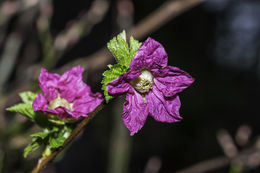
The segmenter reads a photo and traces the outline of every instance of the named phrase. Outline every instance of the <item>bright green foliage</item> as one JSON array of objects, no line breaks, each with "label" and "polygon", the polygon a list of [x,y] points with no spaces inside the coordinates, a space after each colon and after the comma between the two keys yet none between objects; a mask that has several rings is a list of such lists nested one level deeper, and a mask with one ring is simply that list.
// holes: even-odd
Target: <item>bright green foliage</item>
[{"label": "bright green foliage", "polygon": [[9,108],[7,108],[8,111],[15,112],[25,116],[32,120],[33,120],[35,116],[35,112],[33,111],[32,104],[24,103],[19,103],[21,104],[17,104]]},{"label": "bright green foliage", "polygon": [[49,132],[47,131],[48,132],[44,131],[43,132],[39,132],[29,135],[32,137],[44,139],[45,138],[49,135]]},{"label": "bright green foliage", "polygon": [[30,144],[24,149],[24,154],[23,154],[25,158],[29,155],[27,154],[29,154],[34,151],[38,149],[40,147],[41,143],[41,142],[36,140],[34,141]]},{"label": "bright green foliage", "polygon": [[57,148],[61,146],[62,146],[65,141],[71,133],[72,131],[72,127],[68,126],[62,126],[62,128],[58,129],[60,130],[56,132],[58,133],[53,133],[53,134],[49,139],[49,143],[51,148]]},{"label": "bright green foliage", "polygon": [[63,145],[64,142],[68,137],[71,133],[74,126],[73,124],[67,124],[60,119],[57,115],[48,115],[38,112],[34,112],[32,106],[33,102],[37,95],[36,93],[31,92],[27,91],[29,92],[23,92],[19,94],[23,102],[15,105],[7,109],[9,111],[15,112],[25,116],[27,117],[38,125],[44,130],[30,135],[32,138],[32,143],[27,146],[24,150],[24,157],[27,157],[27,155],[36,150],[42,145],[46,146],[45,147],[45,151],[43,152],[43,156],[47,156],[52,153],[53,150]]},{"label": "bright green foliage", "polygon": [[30,135],[32,137],[44,139],[49,135],[53,133],[58,131],[59,129],[57,127],[53,127],[53,129],[52,130],[44,129],[44,131],[35,133]]},{"label": "bright green foliage", "polygon": [[[44,114],[40,112],[34,112],[33,110],[32,103],[33,105],[33,100],[36,98],[37,94],[29,91],[25,92],[23,92],[19,94],[23,102],[6,109],[9,111],[18,113],[27,117],[38,125],[43,128],[47,128],[51,127],[53,123],[56,124],[56,123],[49,120],[47,115]],[[57,119],[57,124],[59,123],[61,124]],[[52,116],[56,116],[56,117],[58,116],[54,115]]]},{"label": "bright green foliage", "polygon": [[108,65],[109,69],[110,70],[105,71],[103,74],[104,77],[102,81],[102,88],[104,91],[104,93],[106,101],[107,103],[110,99],[114,98],[108,94],[107,89],[106,87],[108,83],[114,80],[119,76],[125,73],[126,71],[126,67],[125,69],[122,65],[118,64],[114,64],[116,65]]},{"label": "bright green foliage", "polygon": [[117,61],[117,63],[122,65],[126,67],[127,68],[129,67],[130,63],[136,52],[141,45],[141,43],[136,40],[131,36],[130,39],[129,44],[130,42],[130,46],[129,47],[126,41],[126,34],[124,30],[122,33],[115,37],[107,43],[107,46],[111,52],[114,56]]},{"label": "bright green foliage", "polygon": [[107,89],[106,87],[108,83],[114,80],[124,73],[126,73],[129,68],[130,63],[136,52],[141,45],[141,43],[136,40],[131,36],[129,42],[130,46],[129,47],[126,41],[126,34],[124,30],[122,33],[115,37],[108,43],[107,42],[107,46],[111,52],[114,56],[117,62],[117,64],[113,65],[108,65],[109,69],[103,73],[104,79],[103,77],[102,84],[102,88],[104,91],[105,98],[107,102],[111,99],[114,98],[108,94]]},{"label": "bright green foliage", "polygon": [[126,34],[124,30],[122,33],[121,33],[116,37],[115,37],[107,43],[107,46],[111,52],[114,56],[117,61],[117,63],[124,65],[126,64],[126,59],[128,58],[129,50],[128,45],[126,41]]},{"label": "bright green foliage", "polygon": [[19,93],[19,95],[24,103],[30,103],[31,104],[34,100],[36,98],[37,94],[30,91],[25,92]]},{"label": "bright green foliage", "polygon": [[66,138],[62,136],[58,138],[49,138],[49,142],[51,147],[53,148],[57,148],[61,146],[62,146],[62,145],[66,139]]},{"label": "bright green foliage", "polygon": [[71,133],[73,128],[73,126],[69,125],[67,126],[53,126],[51,130],[47,129],[45,129],[41,132],[33,133],[35,134],[30,135],[32,138],[32,143],[27,146],[24,151],[24,157],[27,157],[27,155],[39,148],[42,144],[43,145],[45,146],[45,150],[43,154],[45,157],[52,153],[53,150],[63,145],[63,144],[68,137]]},{"label": "bright green foliage", "polygon": [[136,40],[131,36],[130,39],[129,44],[130,42],[130,47],[129,58],[127,64],[128,62],[128,66],[129,66],[131,62],[137,51],[141,45],[142,43]]},{"label": "bright green foliage", "polygon": [[36,93],[31,92],[27,91],[29,92],[23,92],[19,94],[23,102],[24,103],[20,103],[13,106],[9,108],[7,108],[7,110],[12,112],[16,112],[27,117],[33,121],[34,121],[35,115],[35,111],[34,113],[32,105],[33,101],[37,95]]}]

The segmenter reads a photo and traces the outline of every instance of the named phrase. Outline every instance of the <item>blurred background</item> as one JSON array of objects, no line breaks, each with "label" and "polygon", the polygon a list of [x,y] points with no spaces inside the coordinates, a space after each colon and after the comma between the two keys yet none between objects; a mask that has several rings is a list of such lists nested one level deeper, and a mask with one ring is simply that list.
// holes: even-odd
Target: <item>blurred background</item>
[{"label": "blurred background", "polygon": [[37,78],[42,66],[50,71],[60,73],[75,65],[81,64],[85,69],[84,79],[91,86],[93,91],[100,93],[102,74],[108,64],[113,64],[114,60],[105,47],[109,40],[124,29],[142,42],[149,36],[163,44],[169,56],[169,65],[176,66],[190,73],[196,80],[193,85],[180,94],[182,105],[180,112],[184,119],[180,123],[170,124],[159,123],[149,117],[141,131],[131,137],[121,121],[123,98],[114,100],[101,111],[86,127],[82,133],[50,164],[41,172],[46,173],[79,173],[83,172],[104,173],[166,173],[227,172],[232,173],[249,172],[256,173],[260,171],[260,115],[259,104],[260,92],[259,88],[260,72],[260,0],[170,0],[166,1],[148,0],[79,0],[75,1],[41,0],[0,0],[0,172],[9,173],[30,172],[35,165],[41,153],[37,150],[27,158],[23,159],[23,148],[32,141],[28,135],[40,129],[22,116],[5,111],[7,107],[19,102],[18,93],[26,90],[38,91]]}]

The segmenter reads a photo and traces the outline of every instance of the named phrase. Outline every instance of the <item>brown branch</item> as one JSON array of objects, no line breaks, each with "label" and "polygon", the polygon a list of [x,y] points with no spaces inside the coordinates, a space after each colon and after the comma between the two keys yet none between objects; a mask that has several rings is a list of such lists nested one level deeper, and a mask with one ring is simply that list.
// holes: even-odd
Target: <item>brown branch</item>
[{"label": "brown branch", "polygon": [[82,15],[81,16],[78,20],[72,21],[72,24],[68,27],[63,30],[54,40],[54,47],[57,59],[61,58],[65,50],[69,48],[74,44],[78,42],[80,38],[90,33],[94,26],[103,20],[103,19],[107,13],[110,5],[110,1],[106,0],[94,0],[89,10]]},{"label": "brown branch", "polygon": [[168,0],[162,5],[157,9],[145,18],[139,22],[136,26],[131,29],[128,33],[129,36],[132,35],[137,39],[141,39],[146,36],[153,32],[174,18],[186,11],[205,1],[206,0]]},{"label": "brown branch", "polygon": [[[201,3],[205,1],[206,0],[168,0],[156,10],[149,15],[143,19],[136,25],[130,29],[127,33],[128,36],[132,35],[137,39],[142,39],[156,30],[175,17],[176,17],[184,12]],[[106,47],[104,47],[99,50],[93,54],[89,56],[81,58],[72,62],[70,62],[59,69],[57,70],[60,71],[64,71],[78,64],[81,64],[84,68],[89,70],[94,69],[101,69],[105,67],[107,63],[111,62],[112,61],[112,57]]]},{"label": "brown branch", "polygon": [[37,165],[32,171],[32,173],[37,173],[43,168],[51,161],[55,158],[57,154],[61,152],[72,140],[76,137],[83,128],[98,112],[103,109],[104,105],[104,102],[103,102],[91,113],[90,113],[88,117],[82,120],[78,125],[72,132],[71,134],[61,147],[59,148],[50,155],[46,157],[43,157],[39,159]]}]

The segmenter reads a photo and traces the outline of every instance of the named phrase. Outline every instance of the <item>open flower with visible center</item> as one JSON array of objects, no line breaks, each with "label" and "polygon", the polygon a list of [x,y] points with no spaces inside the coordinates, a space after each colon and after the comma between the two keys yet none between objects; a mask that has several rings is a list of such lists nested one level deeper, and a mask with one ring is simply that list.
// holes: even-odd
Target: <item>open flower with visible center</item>
[{"label": "open flower with visible center", "polygon": [[59,115],[61,119],[65,119],[70,118],[77,119],[80,117],[87,117],[89,113],[93,111],[103,100],[101,93],[92,93],[90,87],[83,82],[82,78],[82,74],[84,70],[81,66],[77,66],[67,71],[61,76],[55,73],[49,73],[46,69],[42,68],[39,78],[39,83],[40,87],[44,94],[39,94],[36,98],[33,103],[33,107],[34,111],[40,111],[44,113],[49,114]]},{"label": "open flower with visible center", "polygon": [[149,37],[141,46],[136,53],[130,64],[130,71],[120,76],[116,79],[108,84],[107,89],[110,96],[118,96],[126,94],[126,101],[124,104],[122,118],[125,125],[130,131],[130,135],[133,135],[142,128],[148,115],[152,116],[157,121],[171,123],[180,121],[183,118],[179,115],[179,111],[181,104],[180,100],[177,94],[192,84],[194,80],[189,74],[176,67],[167,66],[168,61],[168,57],[166,52],[161,44]]}]

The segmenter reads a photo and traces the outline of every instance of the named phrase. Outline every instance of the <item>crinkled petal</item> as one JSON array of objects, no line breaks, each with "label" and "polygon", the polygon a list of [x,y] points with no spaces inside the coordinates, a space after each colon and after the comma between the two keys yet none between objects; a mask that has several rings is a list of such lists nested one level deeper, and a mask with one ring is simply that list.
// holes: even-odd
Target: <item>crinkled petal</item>
[{"label": "crinkled petal", "polygon": [[109,95],[114,96],[119,96],[127,92],[131,86],[129,83],[131,80],[137,77],[142,74],[138,71],[130,71],[118,77],[118,78],[107,84],[107,90],[109,94]]},{"label": "crinkled petal", "polygon": [[[89,86],[85,84],[82,80],[82,74],[84,70],[81,66],[77,66],[65,72],[61,77],[57,74],[49,73],[43,68],[39,79],[40,85],[44,93],[44,97],[41,93],[37,96],[33,103],[33,107],[34,111],[40,111],[47,114],[52,114],[59,115],[63,119],[72,118],[77,119],[80,117],[87,117],[89,113],[93,111],[103,100],[102,95],[99,93],[93,94],[91,91]],[[50,102],[51,102],[59,96],[63,99],[65,99],[65,104],[72,104],[73,108],[69,109],[64,106],[64,100],[60,103],[54,102],[55,108],[51,109],[49,107]],[[53,91],[53,93],[50,92]]]},{"label": "crinkled petal", "polygon": [[52,110],[48,108],[48,102],[45,97],[41,94],[38,94],[34,101],[33,102],[33,110],[35,111],[39,111],[44,113],[57,114],[59,113],[55,110]]},{"label": "crinkled petal", "polygon": [[80,97],[86,93],[91,92],[89,86],[88,86],[83,82],[82,78],[82,74],[84,70],[81,66],[77,66],[73,68],[72,68],[64,73],[61,77],[58,83],[61,98],[65,98],[67,101],[72,102],[73,102],[75,98]]},{"label": "crinkled petal", "polygon": [[134,57],[131,62],[130,67],[131,70],[139,70],[144,68],[153,69],[157,68],[166,67],[168,62],[168,57],[166,52],[162,45],[158,42],[152,39],[153,38],[148,38],[140,47],[137,51]]},{"label": "crinkled petal", "polygon": [[102,95],[99,93],[95,93],[97,94],[89,94],[88,96],[80,98],[75,100],[73,106],[74,113],[76,113],[81,116],[83,117],[87,117],[89,113],[91,113],[103,100]]},{"label": "crinkled petal", "polygon": [[158,89],[167,97],[171,97],[182,91],[188,87],[194,82],[194,78],[191,77],[187,72],[183,71],[176,67],[168,66],[162,69],[154,70],[153,69],[154,81],[154,82]]},{"label": "crinkled petal", "polygon": [[129,129],[131,137],[133,135],[142,128],[145,122],[148,115],[148,109],[147,105],[144,101],[143,97],[132,88],[130,89],[134,91],[126,94],[126,100],[123,106],[123,110],[122,119],[127,128]]},{"label": "crinkled petal", "polygon": [[43,95],[41,94],[39,94],[36,98],[33,103],[33,110],[36,111],[42,112],[46,114],[50,114],[59,115],[61,119],[71,118],[78,119],[82,114],[82,113],[80,114],[76,112],[75,113],[62,106],[60,106],[54,109],[49,109],[48,106],[47,101]]},{"label": "crinkled petal", "polygon": [[182,117],[180,115],[179,110],[181,106],[181,103],[178,95],[174,95],[176,96],[170,97],[165,98],[165,107],[169,113],[171,115],[178,121],[182,120]]},{"label": "crinkled petal", "polygon": [[81,114],[80,113],[68,110],[66,107],[60,106],[56,108],[55,109],[55,110],[61,119],[64,119],[62,120],[70,118],[77,119],[83,115]]},{"label": "crinkled petal", "polygon": [[147,92],[146,99],[150,115],[151,116],[157,121],[171,123],[180,121],[182,119],[179,114],[180,102],[179,97],[177,96],[171,100],[166,100],[160,91],[154,86],[152,90],[148,94]]},{"label": "crinkled petal", "polygon": [[47,72],[47,70],[43,68],[42,69],[39,78],[39,85],[44,94],[45,98],[49,101],[53,100],[54,99],[58,96],[58,81],[60,77],[58,74],[52,73]]}]

